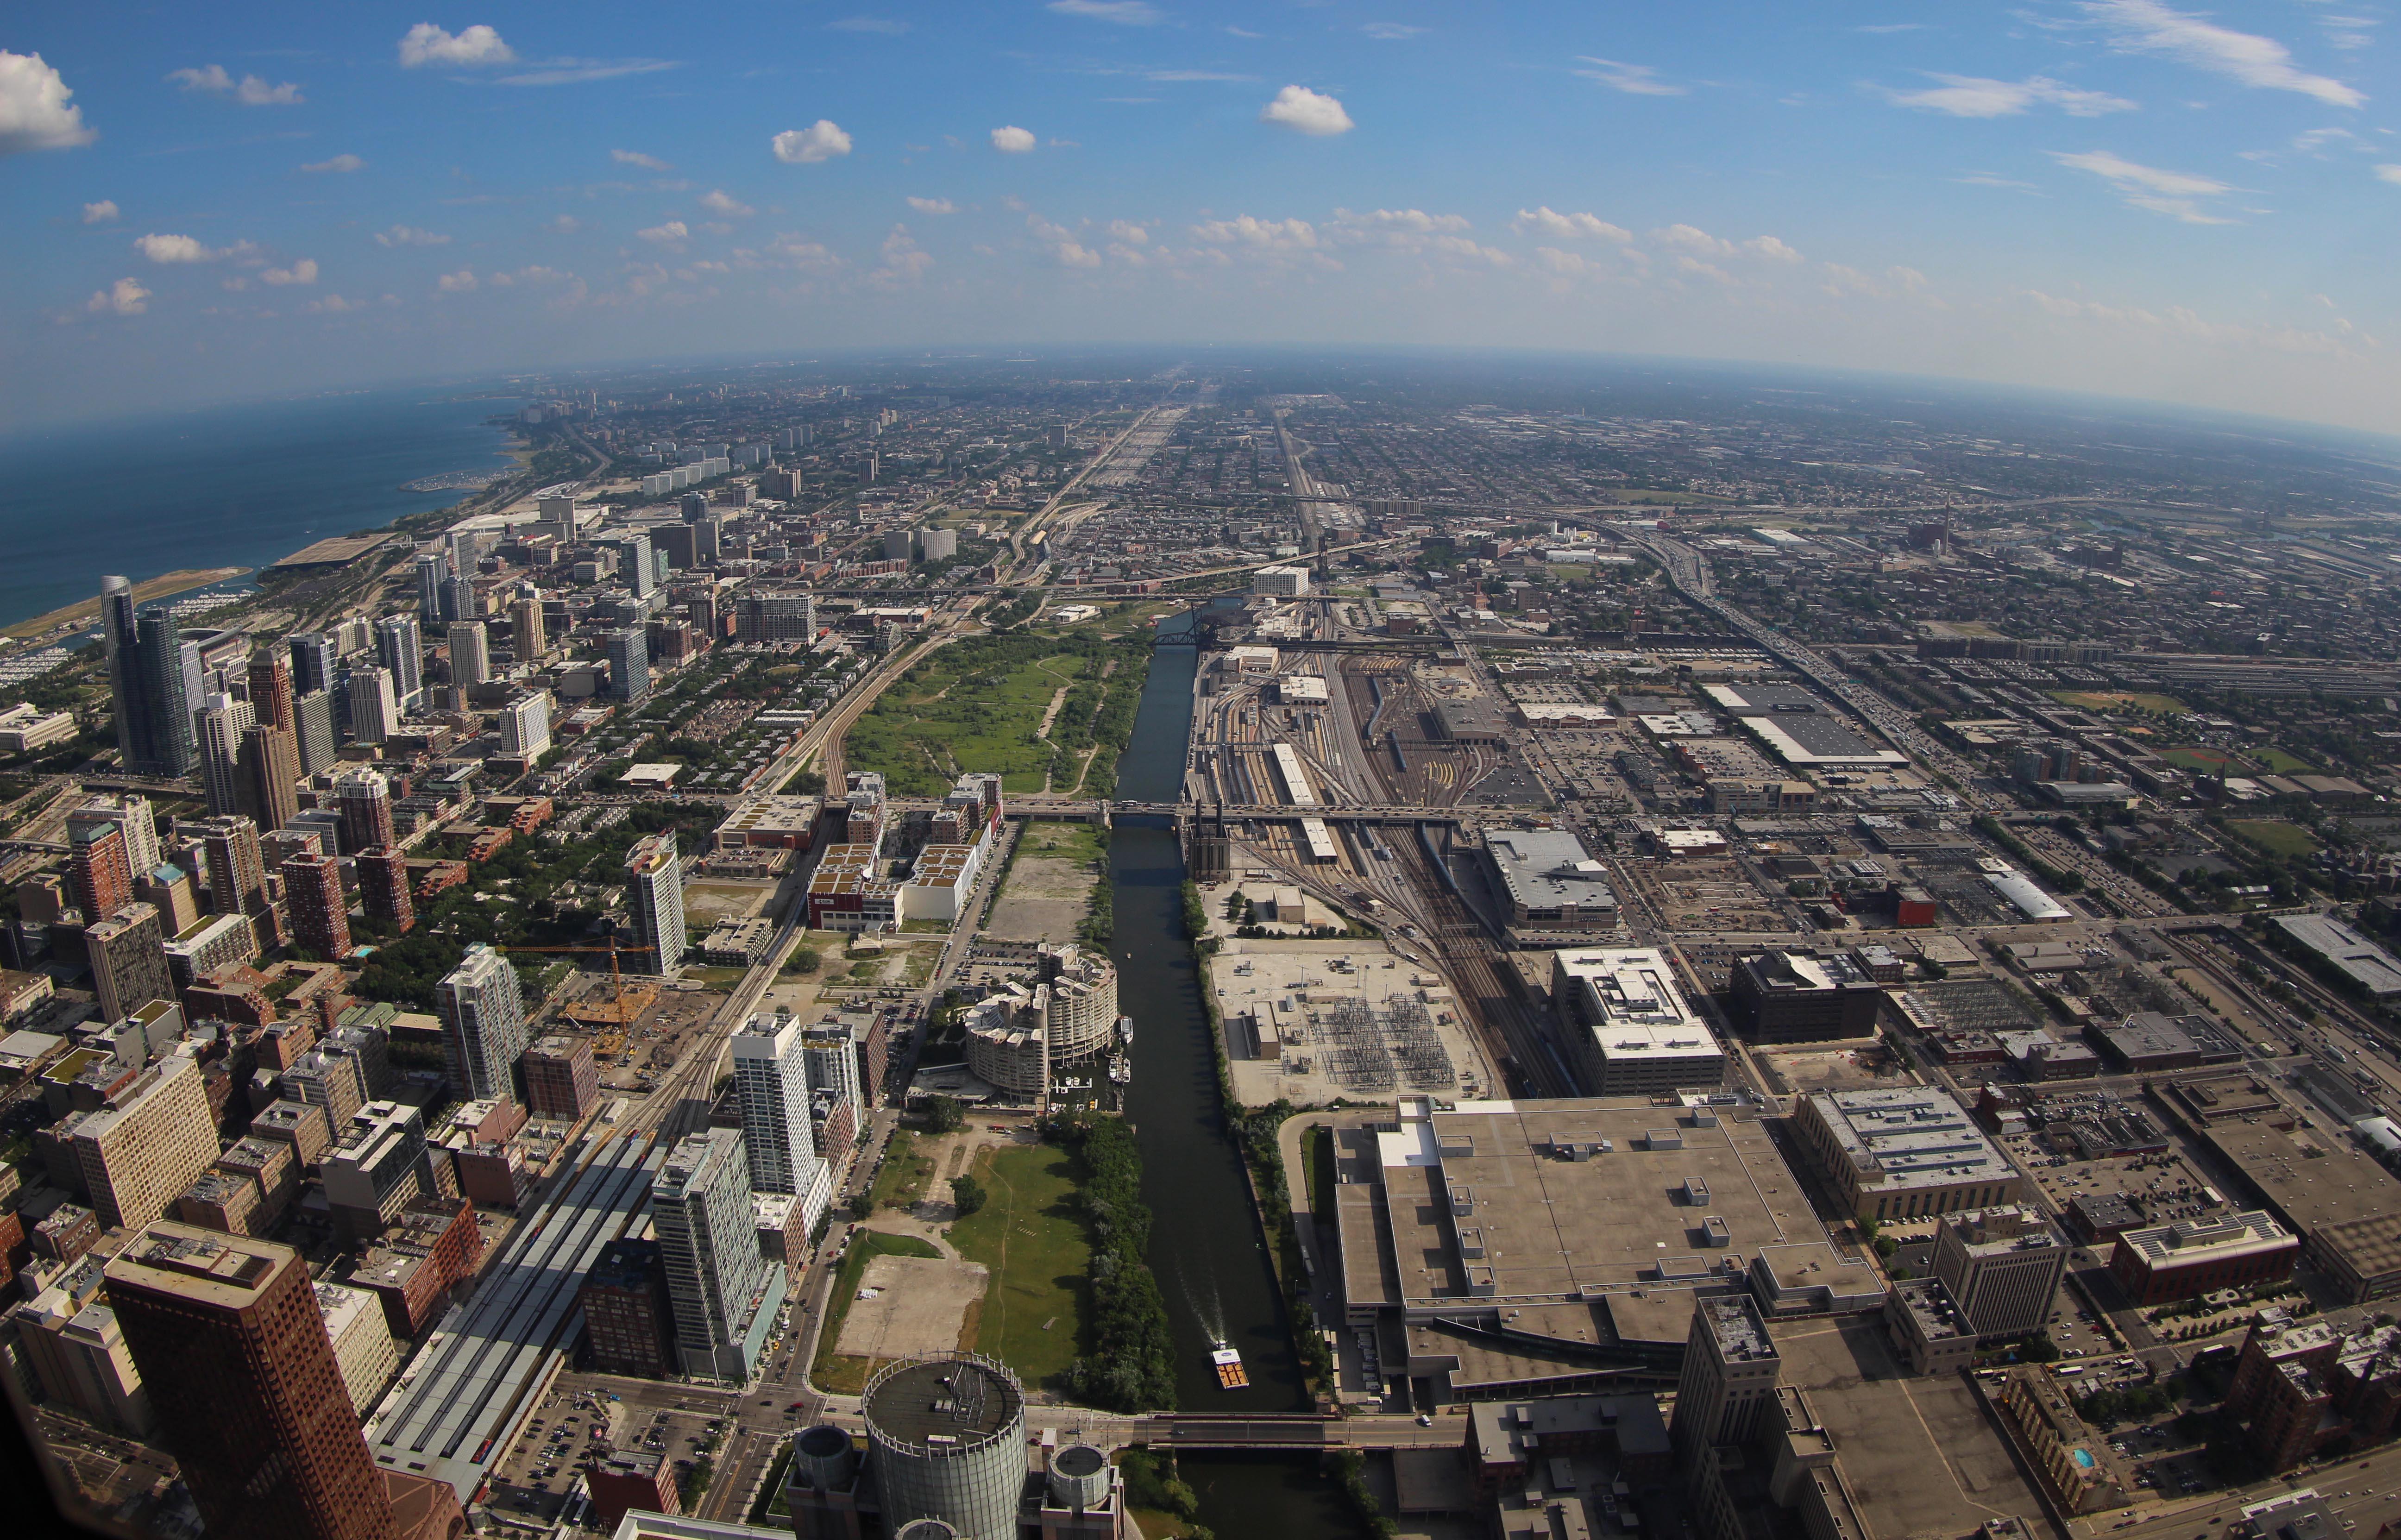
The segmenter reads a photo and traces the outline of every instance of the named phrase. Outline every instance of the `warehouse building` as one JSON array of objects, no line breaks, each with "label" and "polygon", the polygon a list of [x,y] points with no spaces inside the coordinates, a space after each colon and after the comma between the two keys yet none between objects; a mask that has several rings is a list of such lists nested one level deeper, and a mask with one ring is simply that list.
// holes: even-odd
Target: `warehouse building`
[{"label": "warehouse building", "polygon": [[1883,990],[1859,963],[1845,956],[1777,951],[1738,958],[1732,975],[1734,1011],[1738,1024],[1763,1042],[1802,1042],[1873,1036],[1883,999]]},{"label": "warehouse building", "polygon": [[1801,1141],[1847,1207],[1861,1217],[1880,1222],[1989,1208],[2017,1201],[2020,1179],[2004,1156],[1949,1093],[1927,1086],[1899,1086],[1808,1095],[1801,1100],[1793,1125]]},{"label": "warehouse building", "polygon": [[1654,948],[1604,948],[1562,951],[1554,955],[1552,995],[1572,1066],[1590,1094],[1607,1096],[1690,1089],[1715,1089],[1724,1072],[1724,1051],[1685,1000],[1662,953]]}]

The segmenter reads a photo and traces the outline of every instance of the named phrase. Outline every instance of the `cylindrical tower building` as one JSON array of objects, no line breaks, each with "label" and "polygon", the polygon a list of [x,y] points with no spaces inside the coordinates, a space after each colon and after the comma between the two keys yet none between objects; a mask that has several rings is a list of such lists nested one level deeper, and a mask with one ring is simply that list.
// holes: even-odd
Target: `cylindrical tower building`
[{"label": "cylindrical tower building", "polygon": [[870,1381],[861,1402],[870,1446],[870,1466],[886,1526],[896,1531],[914,1519],[940,1519],[954,1528],[962,1540],[1016,1540],[1017,1517],[1027,1478],[1023,1394],[1016,1376],[995,1360],[967,1353],[891,1364]]},{"label": "cylindrical tower building", "polygon": [[1052,1505],[1073,1510],[1098,1509],[1105,1505],[1111,1490],[1111,1470],[1107,1455],[1099,1448],[1087,1444],[1072,1444],[1059,1450],[1051,1459],[1047,1481]]}]

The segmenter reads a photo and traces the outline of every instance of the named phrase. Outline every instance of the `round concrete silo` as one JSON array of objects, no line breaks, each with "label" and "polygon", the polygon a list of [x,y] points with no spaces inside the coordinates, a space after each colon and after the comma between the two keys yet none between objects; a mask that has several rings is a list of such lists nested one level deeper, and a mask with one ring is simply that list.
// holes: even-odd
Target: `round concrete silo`
[{"label": "round concrete silo", "polygon": [[1110,1470],[1108,1458],[1102,1450],[1088,1444],[1075,1444],[1060,1449],[1051,1459],[1047,1479],[1051,1502],[1056,1506],[1072,1509],[1094,1509],[1104,1506],[1110,1490]]},{"label": "round concrete silo", "polygon": [[955,1529],[962,1540],[1016,1540],[1018,1513],[1027,1477],[1023,1392],[1014,1374],[995,1360],[967,1353],[890,1364],[870,1382],[861,1401],[871,1450],[870,1466],[886,1524],[897,1527],[922,1517],[942,1519]]},{"label": "round concrete silo", "polygon": [[822,1423],[803,1431],[794,1440],[793,1475],[801,1483],[823,1492],[844,1492],[849,1488],[858,1464],[858,1453],[847,1430]]}]

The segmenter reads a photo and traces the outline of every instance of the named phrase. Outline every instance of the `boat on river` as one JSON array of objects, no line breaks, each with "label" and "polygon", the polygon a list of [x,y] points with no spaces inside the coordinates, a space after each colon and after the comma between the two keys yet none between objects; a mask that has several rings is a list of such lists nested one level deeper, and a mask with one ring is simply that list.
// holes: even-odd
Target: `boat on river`
[{"label": "boat on river", "polygon": [[1226,1390],[1247,1387],[1249,1383],[1247,1372],[1237,1351],[1233,1349],[1222,1339],[1214,1339],[1212,1343],[1211,1359],[1220,1388]]}]

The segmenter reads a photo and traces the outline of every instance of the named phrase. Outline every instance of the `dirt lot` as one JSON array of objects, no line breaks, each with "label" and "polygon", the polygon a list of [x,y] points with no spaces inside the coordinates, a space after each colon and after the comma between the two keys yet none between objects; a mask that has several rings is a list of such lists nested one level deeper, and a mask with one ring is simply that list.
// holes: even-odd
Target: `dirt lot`
[{"label": "dirt lot", "polygon": [[777,887],[774,883],[721,881],[695,881],[685,886],[684,901],[688,921],[710,925],[724,917],[748,918],[761,913]]},{"label": "dirt lot", "polygon": [[839,1353],[885,1359],[944,1353],[961,1347],[968,1311],[983,1295],[988,1278],[984,1267],[959,1259],[883,1256],[871,1260],[861,1279],[860,1297],[852,1300],[838,1343]]},{"label": "dirt lot", "polygon": [[1098,851],[1090,830],[1081,825],[1039,822],[1028,823],[999,903],[984,934],[1000,941],[1066,942],[1076,941],[1077,924],[1085,915],[1091,891],[1098,879],[1090,863]]}]

